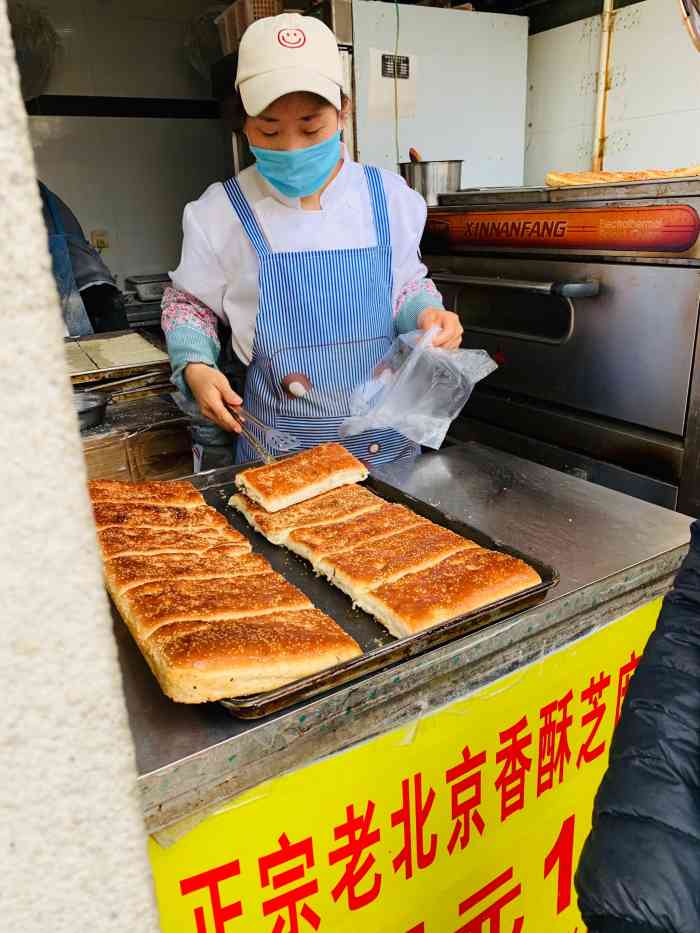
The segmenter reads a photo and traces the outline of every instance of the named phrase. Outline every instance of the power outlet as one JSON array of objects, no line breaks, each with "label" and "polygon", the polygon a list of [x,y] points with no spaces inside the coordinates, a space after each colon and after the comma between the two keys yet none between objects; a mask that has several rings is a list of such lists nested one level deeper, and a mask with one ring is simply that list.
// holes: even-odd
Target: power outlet
[{"label": "power outlet", "polygon": [[90,241],[93,247],[100,252],[109,248],[109,236],[107,230],[92,230],[90,233]]}]

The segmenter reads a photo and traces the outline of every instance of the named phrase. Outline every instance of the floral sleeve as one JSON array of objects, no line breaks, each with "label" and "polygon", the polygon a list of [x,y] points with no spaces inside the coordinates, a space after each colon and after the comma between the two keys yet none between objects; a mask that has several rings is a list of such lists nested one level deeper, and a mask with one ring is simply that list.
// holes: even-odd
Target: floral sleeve
[{"label": "floral sleeve", "polygon": [[162,301],[161,325],[164,332],[172,370],[171,380],[185,396],[192,397],[184,378],[184,370],[189,363],[203,363],[216,368],[221,348],[218,336],[217,317],[211,309],[188,292],[169,287],[165,290]]},{"label": "floral sleeve", "polygon": [[394,304],[394,316],[397,333],[406,333],[416,329],[418,318],[422,311],[429,307],[444,308],[443,300],[441,295],[432,280],[421,274],[404,285],[397,294]]}]

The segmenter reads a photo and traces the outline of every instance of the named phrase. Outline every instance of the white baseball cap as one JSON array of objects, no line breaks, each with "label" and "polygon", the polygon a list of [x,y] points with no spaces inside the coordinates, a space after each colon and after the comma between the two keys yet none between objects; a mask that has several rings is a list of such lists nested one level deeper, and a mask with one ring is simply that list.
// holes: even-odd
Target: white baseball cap
[{"label": "white baseball cap", "polygon": [[290,13],[258,20],[249,25],[240,42],[237,73],[235,85],[240,92],[245,112],[251,116],[257,116],[278,98],[293,92],[308,92],[321,96],[339,110],[341,109],[342,69],[340,54],[334,34],[323,22],[313,17]]}]

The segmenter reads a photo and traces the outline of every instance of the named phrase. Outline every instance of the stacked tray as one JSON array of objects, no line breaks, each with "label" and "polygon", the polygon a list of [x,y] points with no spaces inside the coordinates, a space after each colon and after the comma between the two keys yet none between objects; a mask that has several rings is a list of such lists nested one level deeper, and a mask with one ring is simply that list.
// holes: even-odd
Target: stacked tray
[{"label": "stacked tray", "polygon": [[73,337],[65,338],[64,342],[67,364],[73,385],[101,382],[152,371],[158,371],[167,381],[170,371],[169,358],[154,338],[149,335],[136,330],[127,330],[81,337]]}]

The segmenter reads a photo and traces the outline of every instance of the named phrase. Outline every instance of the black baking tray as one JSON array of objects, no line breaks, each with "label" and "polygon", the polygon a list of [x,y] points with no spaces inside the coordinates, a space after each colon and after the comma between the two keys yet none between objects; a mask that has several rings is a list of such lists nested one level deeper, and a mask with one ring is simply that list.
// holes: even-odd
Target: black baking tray
[{"label": "black baking tray", "polygon": [[331,617],[358,642],[364,653],[358,657],[268,692],[219,701],[232,716],[244,719],[256,719],[291,706],[318,694],[360,679],[368,674],[388,668],[401,661],[500,621],[535,604],[559,581],[559,572],[532,556],[507,545],[495,542],[476,528],[450,517],[438,509],[408,495],[392,485],[371,476],[364,484],[385,501],[406,506],[418,514],[484,547],[503,552],[523,560],[535,569],[542,579],[541,584],[483,608],[432,627],[414,635],[396,639],[373,617],[353,607],[349,597],[322,577],[315,574],[308,562],[280,546],[274,545],[252,528],[238,511],[228,506],[228,499],[238,490],[234,482],[235,474],[248,465],[227,471],[230,480],[221,483],[203,474],[192,478],[207,502],[226,515],[231,524],[249,539],[255,552],[262,554],[279,573],[305,593],[315,606]]}]

